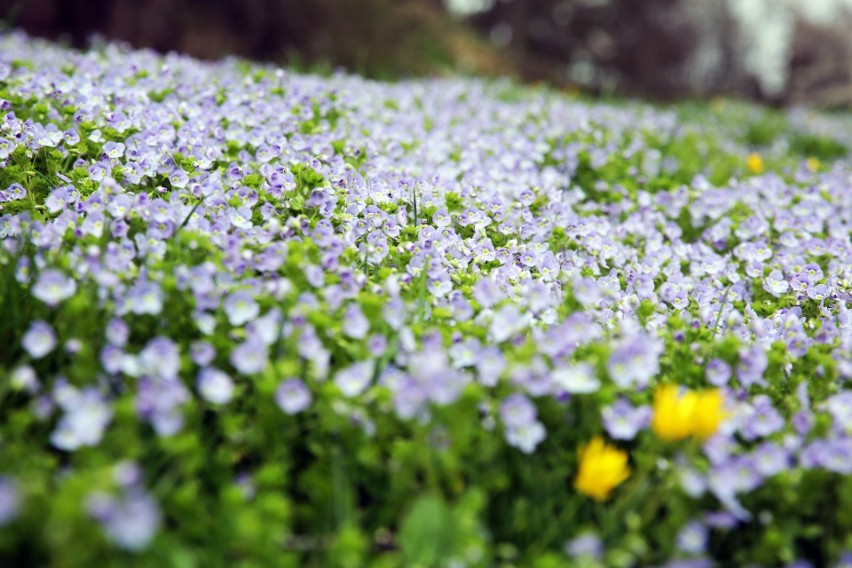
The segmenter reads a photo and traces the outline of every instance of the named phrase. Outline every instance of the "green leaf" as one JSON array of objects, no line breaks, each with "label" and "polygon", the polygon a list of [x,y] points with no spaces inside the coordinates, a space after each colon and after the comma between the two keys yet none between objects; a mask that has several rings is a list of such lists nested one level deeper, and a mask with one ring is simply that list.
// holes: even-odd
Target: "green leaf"
[{"label": "green leaf", "polygon": [[452,556],[458,550],[457,533],[455,518],[450,509],[441,499],[435,496],[424,496],[417,500],[401,526],[399,540],[400,547],[406,560],[406,565],[420,564],[426,566],[437,566]]}]

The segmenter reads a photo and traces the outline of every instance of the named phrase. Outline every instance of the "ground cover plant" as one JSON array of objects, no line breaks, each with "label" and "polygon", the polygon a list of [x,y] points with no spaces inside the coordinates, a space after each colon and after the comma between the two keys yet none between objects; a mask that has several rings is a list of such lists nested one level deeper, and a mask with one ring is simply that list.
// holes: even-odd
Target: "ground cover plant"
[{"label": "ground cover plant", "polygon": [[787,114],[733,102],[658,108],[636,103],[600,104],[504,82],[451,79],[378,83],[347,75],[319,77],[233,60],[211,63],[106,44],[79,53],[13,33],[0,37],[0,562],[7,566],[845,566],[852,563],[852,318],[852,176],[842,131],[845,118],[798,110]]}]

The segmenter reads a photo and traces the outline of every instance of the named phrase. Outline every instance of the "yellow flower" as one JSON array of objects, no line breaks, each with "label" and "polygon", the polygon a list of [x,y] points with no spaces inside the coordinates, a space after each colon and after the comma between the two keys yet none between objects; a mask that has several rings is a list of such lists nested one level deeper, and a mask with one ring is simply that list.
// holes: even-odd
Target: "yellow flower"
[{"label": "yellow flower", "polygon": [[693,433],[693,415],[698,398],[696,394],[690,391],[680,394],[677,385],[665,385],[658,388],[654,397],[654,406],[651,427],[658,437],[665,440],[672,441],[684,439]]},{"label": "yellow flower", "polygon": [[813,156],[807,158],[806,165],[809,171],[814,172],[819,170],[821,164],[819,159]]},{"label": "yellow flower", "polygon": [[698,394],[698,400],[695,406],[694,413],[694,433],[697,438],[704,439],[714,435],[725,416],[725,414],[722,408],[724,401],[722,393],[717,389],[713,389]]},{"label": "yellow flower", "polygon": [[613,488],[620,484],[630,476],[631,471],[628,465],[628,453],[606,444],[600,436],[596,436],[587,445],[580,447],[580,460],[579,471],[573,486],[579,491],[599,501],[607,500]]},{"label": "yellow flower", "polygon": [[665,440],[672,441],[680,440],[693,435],[703,440],[715,434],[725,415],[722,408],[724,401],[722,393],[717,389],[701,392],[688,391],[681,393],[676,385],[665,385],[658,388],[654,397],[654,406],[651,427],[658,437]]},{"label": "yellow flower", "polygon": [[755,153],[751,153],[747,158],[746,163],[748,169],[751,173],[755,174],[759,174],[763,172],[764,168],[764,163],[762,158],[759,154]]}]

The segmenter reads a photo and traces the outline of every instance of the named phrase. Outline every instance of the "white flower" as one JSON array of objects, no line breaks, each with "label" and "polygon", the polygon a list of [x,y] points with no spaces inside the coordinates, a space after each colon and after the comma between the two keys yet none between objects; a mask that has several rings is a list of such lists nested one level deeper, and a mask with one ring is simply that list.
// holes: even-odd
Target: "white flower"
[{"label": "white flower", "polygon": [[334,382],[345,396],[352,397],[356,396],[364,391],[370,385],[374,369],[373,361],[362,361],[340,371],[335,375]]},{"label": "white flower", "polygon": [[600,381],[596,378],[594,369],[591,364],[585,363],[580,363],[560,368],[554,370],[551,376],[554,384],[571,394],[587,394],[597,392],[600,387]]},{"label": "white flower", "polygon": [[38,320],[32,323],[29,329],[24,335],[22,339],[22,345],[29,355],[35,359],[40,359],[52,351],[57,346],[57,338],[52,328],[46,322]]},{"label": "white flower", "polygon": [[65,411],[50,439],[54,447],[67,451],[72,451],[84,446],[95,446],[99,443],[106,428],[112,418],[112,410],[95,389],[88,389],[80,391],[68,385],[63,385],[56,393],[57,402]]},{"label": "white flower", "polygon": [[198,390],[200,394],[205,400],[214,404],[227,404],[232,398],[234,390],[234,385],[233,381],[229,375],[222,371],[214,368],[208,368],[200,371],[197,381]]},{"label": "white flower", "polygon": [[531,454],[535,449],[546,437],[546,431],[543,425],[538,421],[533,422],[519,426],[508,428],[505,433],[507,442],[512,446],[516,447],[524,453]]},{"label": "white flower", "polygon": [[253,295],[246,291],[238,291],[229,295],[225,300],[223,306],[225,312],[231,325],[236,326],[241,326],[257,317],[260,311],[258,304],[254,300]]},{"label": "white flower", "polygon": [[54,269],[47,269],[40,273],[38,280],[32,289],[33,296],[52,307],[56,306],[62,301],[72,296],[76,293],[76,284],[74,280],[65,276],[61,271]]}]

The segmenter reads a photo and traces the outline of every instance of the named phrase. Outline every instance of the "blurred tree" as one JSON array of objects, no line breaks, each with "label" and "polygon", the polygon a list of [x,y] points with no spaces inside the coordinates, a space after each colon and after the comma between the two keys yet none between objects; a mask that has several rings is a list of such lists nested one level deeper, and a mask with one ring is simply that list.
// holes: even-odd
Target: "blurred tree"
[{"label": "blurred tree", "polygon": [[797,18],[789,68],[789,78],[786,96],[786,102],[790,104],[814,104],[826,107],[852,107],[852,42],[849,37],[852,26],[852,13],[845,12],[837,15],[830,25],[818,25],[808,21],[802,17]]},{"label": "blurred tree", "polygon": [[[84,46],[92,33],[163,51],[176,50],[207,59],[228,55],[310,66],[342,67],[377,78],[447,73],[510,74],[534,81],[544,80],[557,85],[573,84],[594,92],[616,92],[660,99],[726,93],[787,103],[813,102],[835,106],[852,104],[852,15],[848,10],[824,21],[811,22],[792,0],[757,0],[748,4],[729,0],[0,0],[0,17],[39,36],[63,37],[76,46]],[[777,57],[770,62],[750,56],[767,41],[775,44]],[[473,8],[475,14],[462,21],[452,18],[447,7]],[[760,34],[770,15],[782,29]],[[758,24],[757,30],[742,24],[742,11]],[[772,89],[762,71],[774,71]],[[790,45],[773,40],[780,33]]]},{"label": "blurred tree", "polygon": [[511,65],[490,44],[450,18],[440,0],[16,0],[0,0],[0,15],[33,34],[56,38],[63,37],[78,47],[85,45],[91,34],[96,32],[109,38],[124,40],[138,47],[149,47],[162,51],[176,50],[204,58],[215,58],[229,54],[256,59],[341,66],[373,76],[394,77],[409,74],[424,74],[458,71],[494,74],[511,72]]},{"label": "blurred tree", "polygon": [[509,45],[529,78],[576,82],[595,89],[607,89],[619,85],[630,91],[659,98],[683,94],[682,78],[697,46],[695,24],[683,15],[682,0],[508,0],[493,3],[492,8],[472,17],[473,24],[495,36],[510,37]]}]

